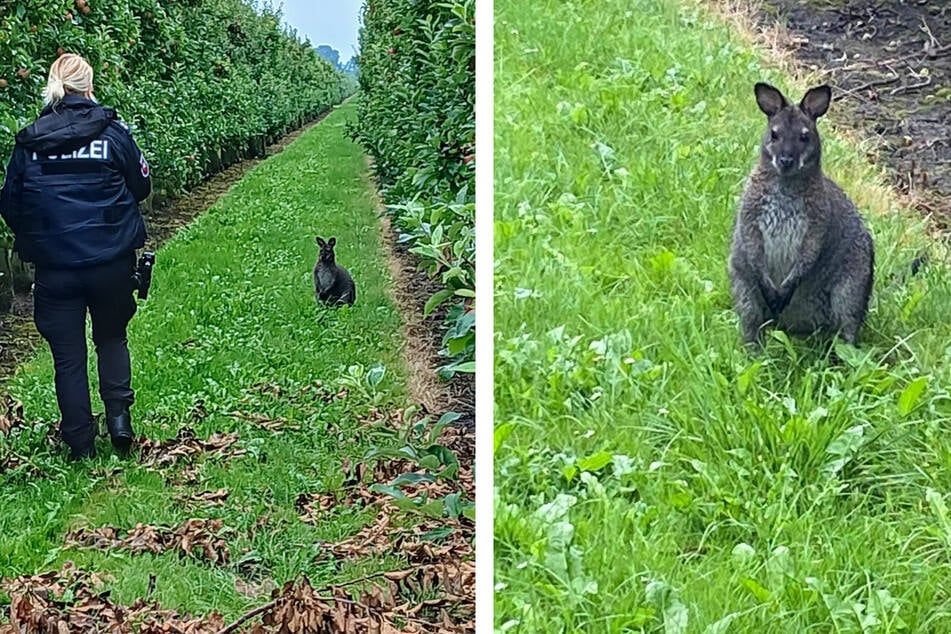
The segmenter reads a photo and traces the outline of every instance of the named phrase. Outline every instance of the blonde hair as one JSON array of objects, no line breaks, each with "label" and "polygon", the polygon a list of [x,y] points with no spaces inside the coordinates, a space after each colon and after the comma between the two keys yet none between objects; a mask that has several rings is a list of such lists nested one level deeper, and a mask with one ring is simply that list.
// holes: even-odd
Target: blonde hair
[{"label": "blonde hair", "polygon": [[54,104],[59,101],[67,94],[85,95],[92,92],[93,86],[93,69],[85,59],[79,55],[66,53],[57,58],[50,67],[47,84],[43,91],[44,105]]}]

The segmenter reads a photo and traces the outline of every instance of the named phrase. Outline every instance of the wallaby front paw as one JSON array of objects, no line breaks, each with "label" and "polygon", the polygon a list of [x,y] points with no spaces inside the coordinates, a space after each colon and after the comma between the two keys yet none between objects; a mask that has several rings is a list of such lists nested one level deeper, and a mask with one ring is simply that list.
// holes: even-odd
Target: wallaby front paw
[{"label": "wallaby front paw", "polygon": [[788,304],[792,295],[792,291],[788,289],[778,289],[771,287],[763,288],[763,295],[765,303],[773,316],[778,316],[785,308]]},{"label": "wallaby front paw", "polygon": [[777,292],[777,301],[775,309],[776,314],[778,314],[784,310],[788,306],[795,289],[790,287],[781,287]]}]

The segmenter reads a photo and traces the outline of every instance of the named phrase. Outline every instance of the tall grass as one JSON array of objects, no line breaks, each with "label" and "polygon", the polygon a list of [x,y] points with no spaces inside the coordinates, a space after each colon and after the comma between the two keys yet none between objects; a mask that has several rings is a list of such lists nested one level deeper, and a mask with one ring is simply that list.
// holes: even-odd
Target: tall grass
[{"label": "tall grass", "polygon": [[906,276],[915,253],[929,243],[922,224],[896,207],[859,145],[835,130],[835,113],[820,122],[826,169],[862,207],[876,242],[876,281],[863,343],[858,349],[775,335],[759,357],[741,348],[725,269],[736,199],[754,161],[765,120],[752,99],[754,81],[771,81],[797,99],[806,86],[790,84],[728,28],[693,3],[664,0],[585,2],[509,0],[496,4],[496,194],[495,209],[496,397],[495,510],[497,630],[515,632],[919,632],[947,630],[951,525],[945,501],[951,487],[951,439],[949,275],[939,263],[914,279]]}]

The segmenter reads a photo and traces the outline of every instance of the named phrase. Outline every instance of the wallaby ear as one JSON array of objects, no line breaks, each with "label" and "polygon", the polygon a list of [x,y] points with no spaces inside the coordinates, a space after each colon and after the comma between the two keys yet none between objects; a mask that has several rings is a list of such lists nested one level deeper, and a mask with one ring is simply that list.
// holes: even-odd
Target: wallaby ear
[{"label": "wallaby ear", "polygon": [[773,116],[781,110],[789,105],[789,103],[783,94],[776,88],[768,84],[761,82],[757,82],[754,88],[757,103],[761,111],[769,117]]},{"label": "wallaby ear", "polygon": [[316,239],[317,244],[321,247],[324,247],[326,243],[325,242],[321,237],[317,236]]},{"label": "wallaby ear", "polygon": [[332,247],[334,247],[336,243],[336,241],[335,237],[331,237],[328,241],[328,244]]},{"label": "wallaby ear", "polygon": [[823,85],[809,90],[804,96],[799,106],[801,110],[814,120],[817,119],[826,113],[830,105],[832,92],[828,85]]}]

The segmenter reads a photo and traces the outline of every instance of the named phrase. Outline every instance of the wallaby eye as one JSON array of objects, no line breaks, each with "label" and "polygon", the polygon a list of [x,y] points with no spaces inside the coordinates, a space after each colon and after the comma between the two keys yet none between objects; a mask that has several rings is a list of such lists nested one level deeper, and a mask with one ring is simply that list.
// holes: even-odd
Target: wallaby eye
[{"label": "wallaby eye", "polygon": [[771,140],[774,141],[778,140],[779,137],[775,129],[771,129]]},{"label": "wallaby eye", "polygon": [[800,136],[800,138],[801,142],[805,143],[809,141],[810,137],[808,132],[802,132]]}]

